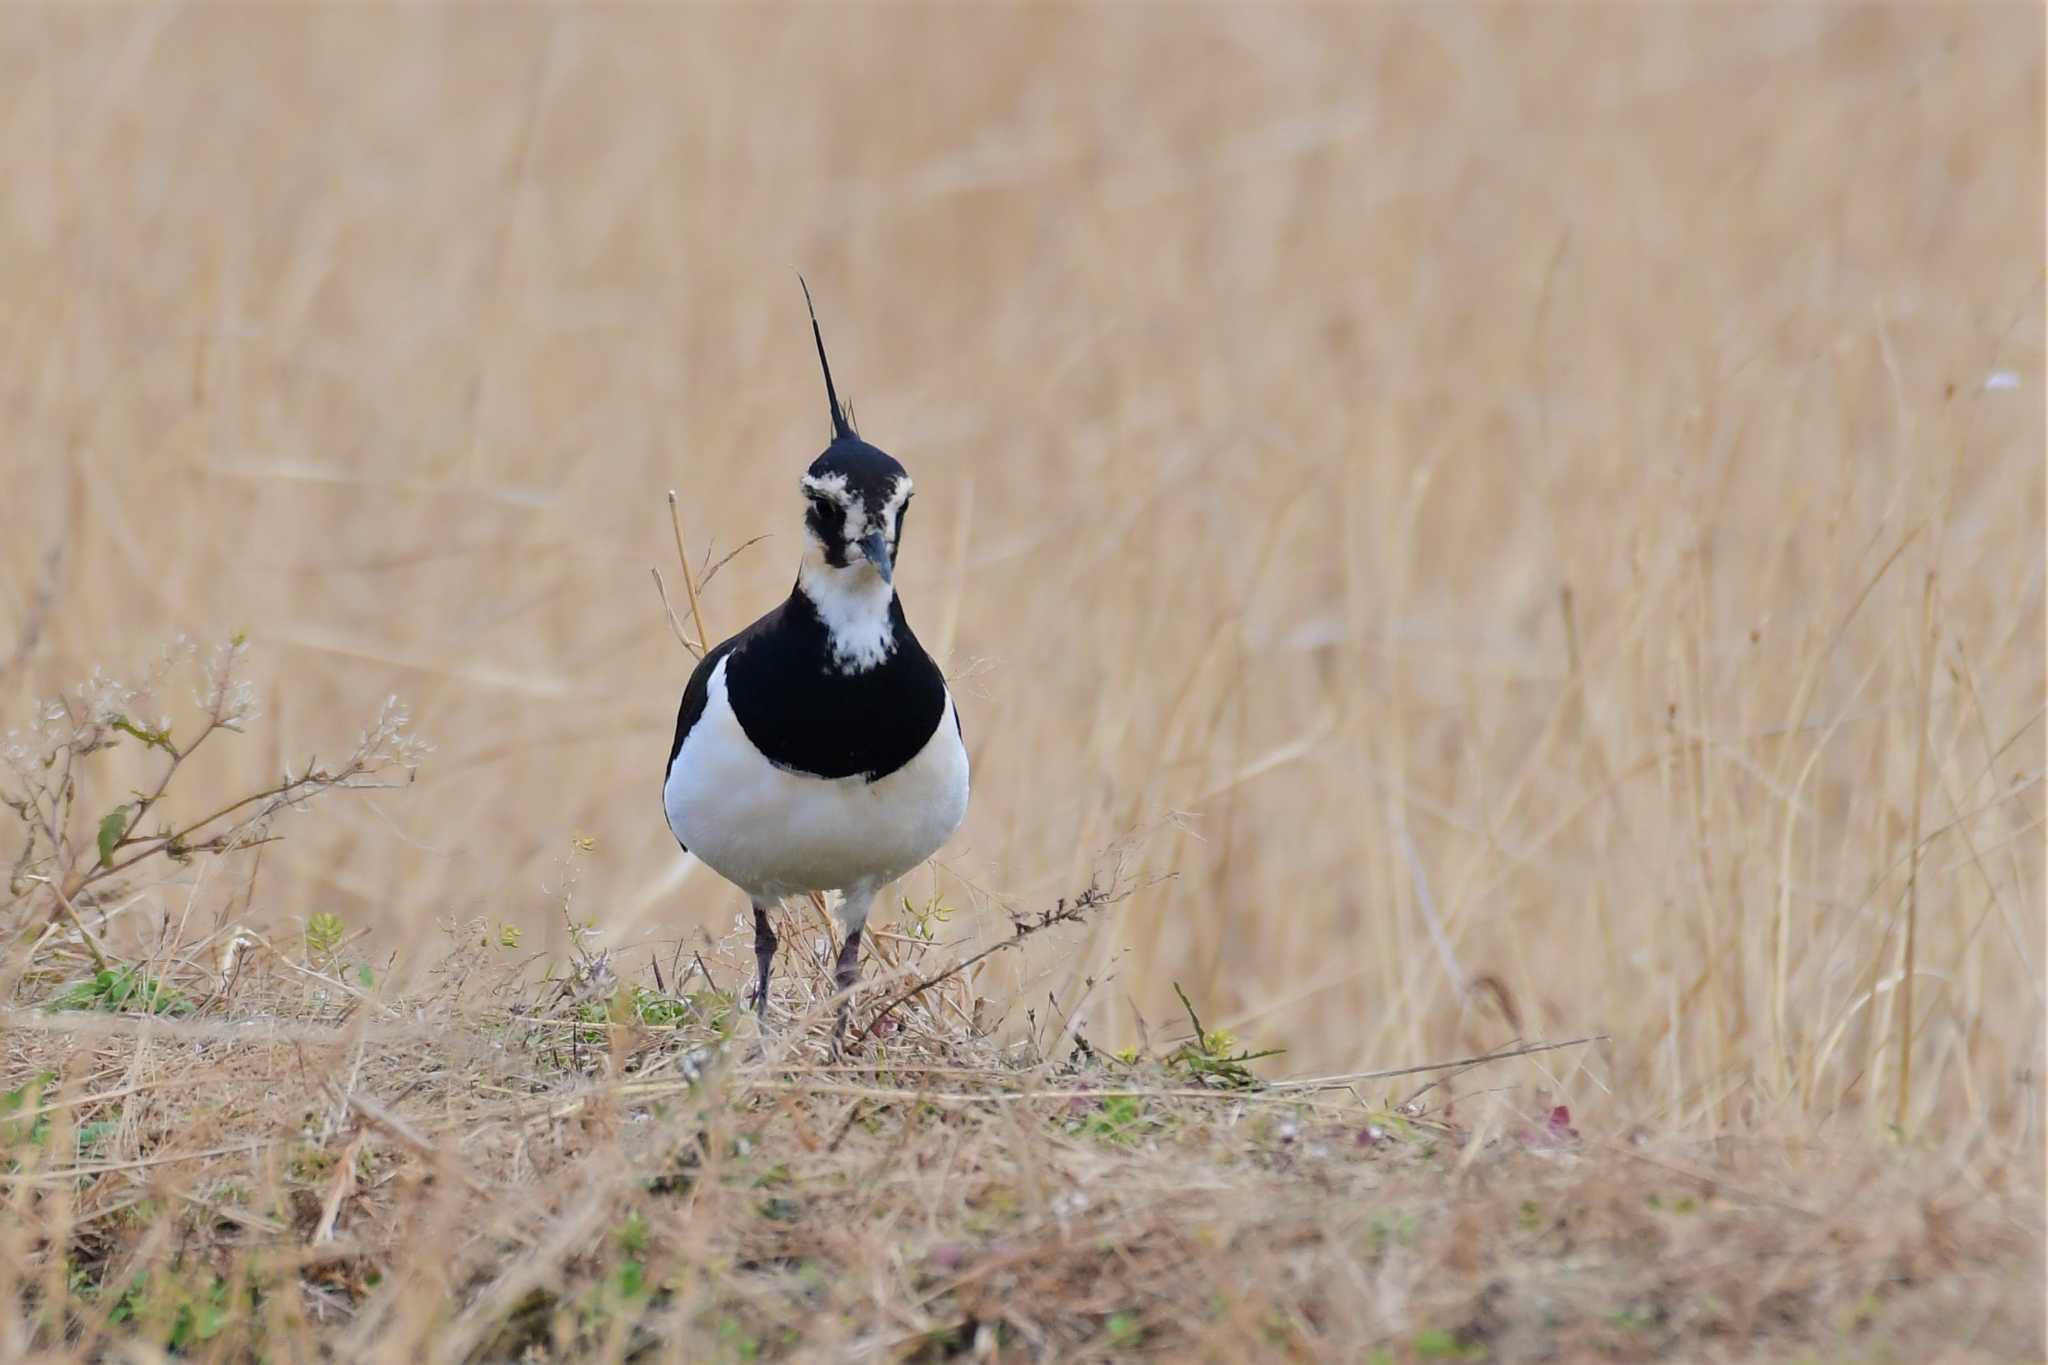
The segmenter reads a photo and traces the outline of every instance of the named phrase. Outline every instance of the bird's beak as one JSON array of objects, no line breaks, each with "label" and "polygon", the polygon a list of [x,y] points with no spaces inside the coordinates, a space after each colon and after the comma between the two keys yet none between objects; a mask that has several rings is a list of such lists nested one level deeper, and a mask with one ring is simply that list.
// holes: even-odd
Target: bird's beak
[{"label": "bird's beak", "polygon": [[885,583],[892,581],[893,566],[886,538],[879,529],[870,533],[859,542],[859,547],[866,560],[873,565]]}]

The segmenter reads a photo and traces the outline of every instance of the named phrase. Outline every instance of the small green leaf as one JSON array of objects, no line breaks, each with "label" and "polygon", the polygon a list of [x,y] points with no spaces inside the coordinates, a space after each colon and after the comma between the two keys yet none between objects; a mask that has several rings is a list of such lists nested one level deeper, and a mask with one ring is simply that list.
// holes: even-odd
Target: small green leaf
[{"label": "small green leaf", "polygon": [[346,930],[342,921],[332,913],[321,912],[313,915],[308,919],[305,930],[305,942],[309,953],[319,956],[329,955],[339,946],[346,935]]},{"label": "small green leaf", "polygon": [[120,843],[127,830],[130,817],[130,808],[125,804],[117,807],[103,818],[99,825],[97,839],[99,862],[102,868],[109,868],[114,850]]},{"label": "small green leaf", "polygon": [[111,723],[112,728],[130,735],[150,747],[159,748],[175,757],[177,752],[170,740],[170,728],[156,729],[137,725],[126,716],[118,716]]},{"label": "small green leaf", "polygon": [[1435,1329],[1427,1329],[1418,1333],[1413,1340],[1412,1348],[1416,1356],[1424,1360],[1483,1360],[1487,1352],[1483,1346],[1463,1343],[1454,1333]]},{"label": "small green leaf", "polygon": [[364,988],[368,988],[374,986],[374,974],[371,967],[366,963],[358,964],[357,973],[358,980]]}]

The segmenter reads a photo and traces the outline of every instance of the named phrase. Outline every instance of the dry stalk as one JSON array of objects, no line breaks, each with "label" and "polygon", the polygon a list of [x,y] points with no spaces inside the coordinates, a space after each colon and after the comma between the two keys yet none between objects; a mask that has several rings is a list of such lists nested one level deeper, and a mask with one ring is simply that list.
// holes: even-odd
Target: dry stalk
[{"label": "dry stalk", "polygon": [[1932,570],[1926,576],[1920,670],[1920,704],[1917,712],[1910,851],[1900,987],[1899,1052],[1899,1089],[1895,1121],[1902,1133],[1909,1117],[1913,1033],[1913,991],[1916,971],[1921,867],[1924,854],[1922,826],[1936,647],[1936,575]]},{"label": "dry stalk", "polygon": [[709,637],[705,628],[695,576],[690,565],[680,521],[677,492],[671,488],[667,496],[673,532],[698,643],[696,651],[701,656],[709,647]]},{"label": "dry stalk", "polygon": [[954,977],[993,955],[1019,946],[1032,937],[1048,929],[1084,921],[1089,914],[1128,898],[1137,888],[1118,888],[1113,878],[1110,888],[1101,888],[1093,882],[1071,900],[1062,896],[1052,908],[1030,915],[1011,913],[1013,929],[1010,936],[919,981],[909,989],[890,999],[849,1040],[848,1047],[856,1046],[868,1037],[879,1023],[899,1006]]}]

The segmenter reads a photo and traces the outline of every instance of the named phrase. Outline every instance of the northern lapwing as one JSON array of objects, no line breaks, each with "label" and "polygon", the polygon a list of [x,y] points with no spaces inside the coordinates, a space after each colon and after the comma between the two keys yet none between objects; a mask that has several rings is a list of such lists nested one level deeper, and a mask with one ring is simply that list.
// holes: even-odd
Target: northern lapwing
[{"label": "northern lapwing", "polygon": [[834,976],[842,996],[836,1028],[843,1031],[864,923],[878,891],[934,854],[959,827],[969,801],[969,764],[957,712],[941,671],[913,635],[892,582],[913,481],[898,460],[860,438],[834,387],[814,307],[810,319],[828,396],[832,441],[802,475],[804,546],[794,586],[784,602],[701,658],[683,692],[663,789],[666,817],[679,845],[750,896],[759,973],[753,1007],[765,1018],[772,962],[778,943],[768,912],[783,897],[837,889],[844,936]]}]

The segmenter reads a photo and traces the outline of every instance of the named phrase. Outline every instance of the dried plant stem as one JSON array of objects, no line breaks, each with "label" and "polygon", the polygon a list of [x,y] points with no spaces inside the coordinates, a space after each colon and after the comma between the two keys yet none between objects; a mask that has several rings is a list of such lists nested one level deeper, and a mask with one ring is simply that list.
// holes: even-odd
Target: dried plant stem
[{"label": "dried plant stem", "polygon": [[1127,898],[1129,890],[1118,891],[1114,883],[1107,891],[1093,884],[1071,900],[1061,897],[1053,908],[1032,916],[1014,915],[1012,935],[923,979],[882,1006],[849,1041],[848,1047],[857,1045],[868,1037],[876,1026],[897,1007],[952,978],[994,954],[1019,946],[1030,937],[1052,927],[1081,921],[1091,912]]},{"label": "dried plant stem", "polygon": [[708,637],[702,616],[697,585],[690,564],[680,523],[677,492],[671,488],[667,496],[674,536],[693,621],[700,644],[700,651],[708,648]]},{"label": "dried plant stem", "polygon": [[109,970],[109,965],[93,934],[86,927],[63,887],[52,881],[51,887],[64,914],[76,928],[98,971]]},{"label": "dried plant stem", "polygon": [[[713,562],[709,562],[702,579],[697,585],[700,592],[708,587],[715,576],[723,567],[749,548],[770,538],[767,534],[761,534],[748,539]],[[707,550],[707,562],[709,559],[709,551]]]},{"label": "dried plant stem", "polygon": [[1916,967],[1920,872],[1924,855],[1922,838],[1925,774],[1928,753],[1935,652],[1935,572],[1929,571],[1925,582],[1920,700],[1916,721],[1916,744],[1911,835],[1911,864],[1907,881],[1906,916],[1900,985],[1899,1044],[1899,1082],[1895,1124],[1903,1131],[1907,1122],[1910,1102],[1913,1025],[1913,990]]},{"label": "dried plant stem", "polygon": [[700,641],[692,640],[684,631],[669,599],[664,582],[657,567],[651,567],[651,573],[667,619],[679,643],[695,657],[701,658],[705,649]]},{"label": "dried plant stem", "polygon": [[1272,1090],[1309,1090],[1338,1088],[1366,1081],[1470,1067],[1490,1062],[1586,1045],[1607,1040],[1607,1034],[1593,1034],[1566,1040],[1513,1045],[1487,1053],[1442,1062],[1277,1082],[1266,1087]]},{"label": "dried plant stem", "polygon": [[172,833],[138,840],[122,839],[121,844],[135,843],[140,846],[136,852],[124,859],[88,873],[84,881],[96,880],[96,871],[112,875],[164,849],[184,848],[190,851],[208,850],[231,841],[235,831],[248,826],[246,821],[197,845],[186,845],[188,838],[212,823],[257,802],[271,802],[278,806],[288,805],[310,790],[334,785],[354,775],[353,769],[334,777],[310,767],[307,773],[235,801]]}]

